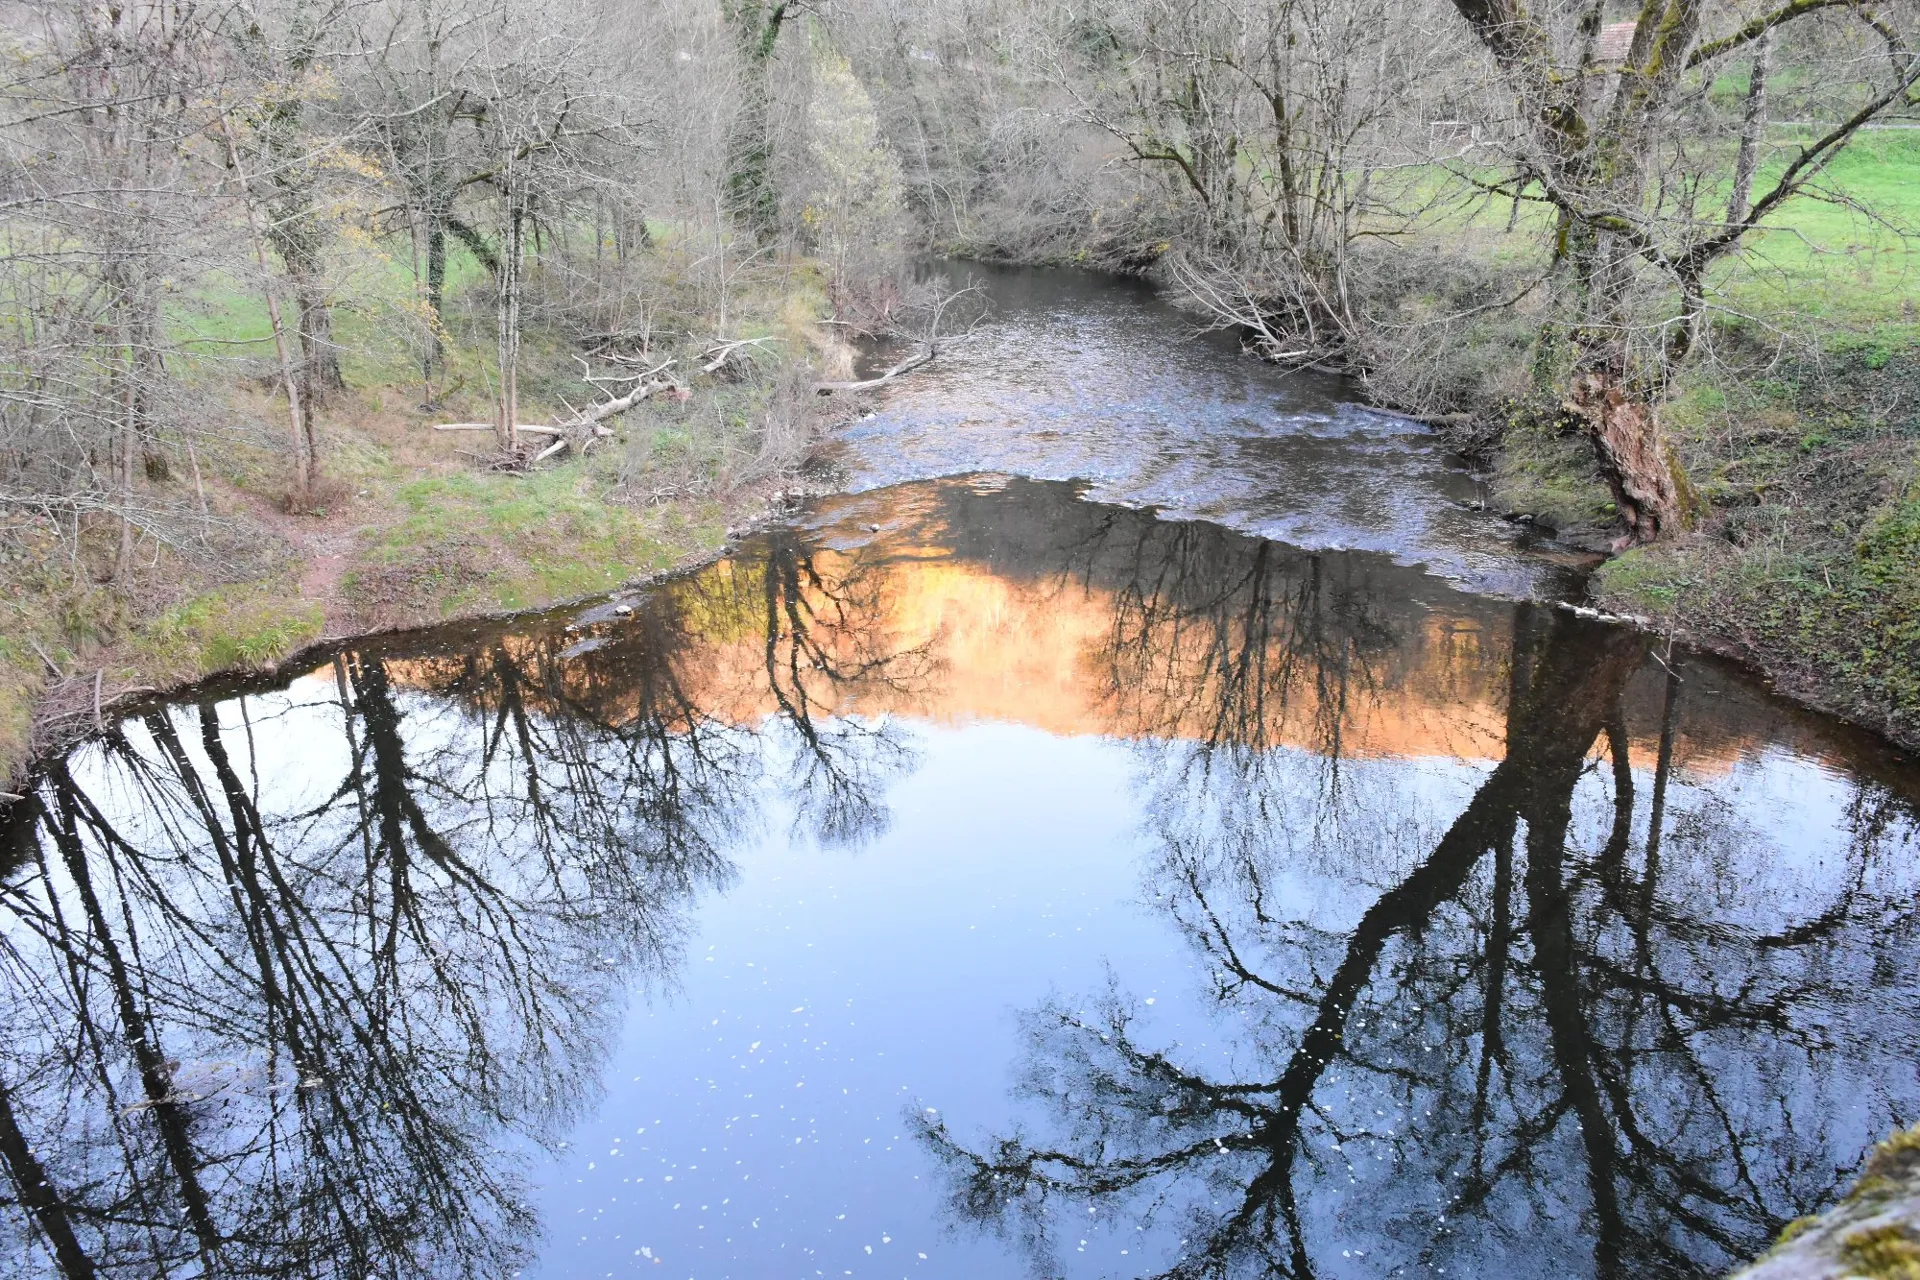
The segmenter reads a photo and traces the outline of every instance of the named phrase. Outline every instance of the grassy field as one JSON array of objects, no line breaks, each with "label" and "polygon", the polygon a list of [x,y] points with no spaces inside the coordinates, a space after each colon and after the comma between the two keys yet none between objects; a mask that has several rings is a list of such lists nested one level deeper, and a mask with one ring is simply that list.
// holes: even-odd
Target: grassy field
[{"label": "grassy field", "polygon": [[[1898,229],[1920,236],[1920,129],[1883,129],[1866,131],[1828,167],[1821,184],[1835,198],[1806,196],[1790,201],[1755,239],[1751,253],[1725,267],[1719,282],[1728,304],[1763,321],[1794,321],[1859,331],[1892,324],[1908,342],[1920,335],[1920,316],[1915,314],[1916,299],[1920,299],[1920,255]],[[1786,157],[1777,149],[1756,187],[1784,165]],[[1774,137],[1778,149],[1799,139]]]}]

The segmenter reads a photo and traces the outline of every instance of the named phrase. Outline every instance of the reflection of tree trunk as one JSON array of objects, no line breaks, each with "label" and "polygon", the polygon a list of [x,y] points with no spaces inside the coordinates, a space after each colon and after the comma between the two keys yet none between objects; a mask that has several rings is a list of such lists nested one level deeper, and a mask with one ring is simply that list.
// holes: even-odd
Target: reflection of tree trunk
[{"label": "reflection of tree trunk", "polygon": [[1670,657],[1667,668],[1668,676],[1663,704],[1661,731],[1657,753],[1655,776],[1649,812],[1649,822],[1638,912],[1639,945],[1643,970],[1648,960],[1647,953],[1651,945],[1649,938],[1658,877],[1667,790],[1672,766],[1677,703],[1681,680],[1674,659]]},{"label": "reflection of tree trunk", "polygon": [[54,1189],[51,1178],[17,1121],[11,1094],[4,1080],[0,1080],[0,1159],[4,1159],[20,1204],[28,1210],[48,1241],[64,1280],[82,1280],[96,1275],[95,1265],[78,1241],[59,1193]]},{"label": "reflection of tree trunk", "polygon": [[1630,742],[1623,705],[1617,701],[1609,714],[1605,727],[1609,756],[1612,768],[1614,817],[1610,834],[1598,860],[1601,873],[1610,884],[1619,882],[1626,853],[1631,840],[1635,799],[1630,754]]},{"label": "reflection of tree trunk", "polygon": [[136,987],[93,885],[85,851],[76,827],[79,806],[91,806],[61,763],[52,773],[59,810],[57,819],[49,824],[81,903],[97,948],[105,963],[124,1037],[136,1060],[146,1100],[179,1183],[189,1222],[200,1247],[205,1267],[211,1272],[222,1242],[199,1174],[200,1166],[187,1125],[187,1119],[174,1096],[170,1068],[152,1034],[136,995]]},{"label": "reflection of tree trunk", "polygon": [[1392,937],[1422,927],[1442,904],[1457,896],[1484,852],[1504,847],[1517,813],[1529,825],[1529,874],[1532,878],[1535,841],[1564,841],[1573,791],[1606,715],[1642,655],[1641,644],[1631,632],[1591,627],[1551,610],[1522,606],[1515,620],[1516,699],[1509,709],[1508,756],[1485,781],[1425,862],[1369,908],[1349,937],[1346,955],[1327,983],[1314,1020],[1303,1034],[1275,1091],[1282,1119],[1262,1133],[1260,1142],[1274,1152],[1274,1161],[1250,1186],[1235,1221],[1250,1221],[1253,1213],[1289,1183],[1301,1114],[1326,1068],[1337,1059],[1351,1010]]},{"label": "reflection of tree trunk", "polygon": [[1502,1024],[1504,991],[1512,939],[1512,892],[1515,825],[1511,822],[1494,848],[1494,871],[1486,952],[1486,972],[1483,986],[1480,1060],[1477,1068],[1472,1120],[1475,1142],[1473,1169],[1476,1183],[1483,1175],[1482,1164],[1493,1064],[1500,1063],[1503,1073],[1507,1070]]},{"label": "reflection of tree trunk", "polygon": [[[1563,841],[1572,797],[1590,748],[1644,651],[1639,637],[1625,630],[1596,627],[1552,610],[1523,605],[1515,614],[1506,755],[1424,861],[1370,906],[1349,934],[1344,954],[1321,990],[1314,1012],[1276,1082],[1219,1089],[1158,1056],[1123,1048],[1137,1070],[1157,1082],[1174,1081],[1236,1117],[1229,1136],[1205,1138],[1184,1149],[1108,1167],[1102,1155],[1029,1150],[1017,1141],[1002,1143],[992,1158],[971,1157],[983,1199],[998,1204],[1021,1182],[1050,1191],[1077,1183],[1105,1193],[1224,1151],[1257,1151],[1267,1159],[1232,1212],[1222,1219],[1201,1248],[1218,1269],[1249,1246],[1271,1263],[1264,1246],[1250,1245],[1278,1214],[1292,1241],[1294,1274],[1306,1274],[1308,1259],[1296,1217],[1292,1181],[1305,1117],[1324,1074],[1342,1055],[1349,1020],[1393,939],[1425,930],[1441,906],[1459,896],[1485,852],[1495,851],[1496,946],[1503,972],[1511,936],[1512,841],[1523,818],[1533,842]],[[1484,1071],[1500,1053],[1498,970],[1488,1000]],[[1049,1163],[1067,1171],[1067,1180],[1038,1174]],[[1223,963],[1245,972],[1228,943]],[[1101,1085],[1092,1083],[1096,1108]]]},{"label": "reflection of tree trunk", "polygon": [[[267,923],[273,912],[255,870],[256,850],[265,846],[264,826],[229,761],[219,730],[216,705],[205,701],[200,706],[201,740],[221,784],[234,825],[232,837],[216,812],[200,774],[190,761],[168,715],[155,710],[144,718],[150,733],[169,761],[202,822],[220,866],[236,916],[244,922],[249,947],[271,1011],[291,1008],[280,994],[277,970],[269,947]],[[290,1035],[296,1059],[301,1056],[297,1035]]]},{"label": "reflection of tree trunk", "polygon": [[1571,815],[1571,790],[1543,794],[1527,815],[1528,826],[1526,882],[1529,905],[1528,927],[1533,942],[1534,966],[1542,986],[1542,1003],[1555,1065],[1580,1132],[1595,1223],[1593,1232],[1596,1278],[1606,1280],[1618,1273],[1622,1216],[1616,1188],[1614,1130],[1594,1075],[1594,1048],[1578,972],[1578,943],[1574,936],[1570,894],[1564,880],[1566,832]]},{"label": "reflection of tree trunk", "polygon": [[[296,901],[287,884],[276,882],[271,889],[262,880],[262,862],[273,858],[264,822],[231,762],[221,735],[216,706],[208,701],[200,706],[202,745],[214,767],[232,817],[234,833],[233,856],[227,855],[224,839],[219,839],[224,866],[254,954],[269,1020],[269,1037],[277,1029],[298,1070],[318,1066],[309,1059],[308,1038],[303,1030],[301,1005],[290,997],[286,987],[297,987],[297,962],[293,958],[278,906]],[[218,822],[209,821],[209,830],[219,831]]]},{"label": "reflection of tree trunk", "polygon": [[495,647],[493,666],[501,697],[501,715],[504,721],[510,721],[521,753],[527,789],[526,800],[537,811],[545,813],[539,767],[541,755],[534,741],[522,691],[522,675],[503,645]]}]

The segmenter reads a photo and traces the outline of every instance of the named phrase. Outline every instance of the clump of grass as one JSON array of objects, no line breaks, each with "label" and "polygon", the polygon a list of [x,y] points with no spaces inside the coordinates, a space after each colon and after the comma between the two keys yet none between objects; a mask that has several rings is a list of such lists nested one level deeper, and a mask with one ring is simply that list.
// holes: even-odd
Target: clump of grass
[{"label": "clump of grass", "polygon": [[375,536],[353,571],[352,591],[375,605],[409,606],[428,616],[475,610],[517,610],[607,590],[633,578],[656,573],[724,540],[719,505],[705,502],[691,509],[634,507],[617,500],[607,468],[577,465],[523,475],[469,473],[432,476],[399,485],[393,493],[405,516]]},{"label": "clump of grass", "polygon": [[267,581],[220,586],[197,594],[169,608],[133,630],[128,647],[138,673],[182,680],[234,667],[269,667],[319,639],[325,622],[320,604],[299,598],[293,582]]}]

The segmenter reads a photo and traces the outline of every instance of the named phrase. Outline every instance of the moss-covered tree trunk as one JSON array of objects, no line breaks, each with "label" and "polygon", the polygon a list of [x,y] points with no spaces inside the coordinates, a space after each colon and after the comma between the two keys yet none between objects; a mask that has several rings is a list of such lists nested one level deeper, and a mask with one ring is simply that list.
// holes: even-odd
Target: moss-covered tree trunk
[{"label": "moss-covered tree trunk", "polygon": [[[1625,523],[1625,542],[1655,541],[1683,527],[1687,484],[1661,431],[1659,410],[1673,360],[1684,357],[1686,344],[1635,339],[1636,268],[1660,258],[1642,214],[1659,113],[1674,92],[1697,34],[1703,0],[1646,0],[1610,101],[1589,87],[1601,79],[1596,46],[1604,6],[1597,0],[1580,16],[1577,51],[1556,51],[1553,32],[1519,0],[1454,0],[1456,8],[1505,74],[1533,127],[1527,144],[1515,153],[1515,190],[1535,182],[1558,213],[1553,251],[1564,287],[1560,319],[1543,327],[1537,374],[1545,389],[1558,391],[1563,414],[1586,434]],[[1698,315],[1691,312],[1677,323],[1689,335]],[[1687,306],[1697,303],[1697,289],[1685,289]]]},{"label": "moss-covered tree trunk", "polygon": [[285,268],[296,310],[295,325],[300,351],[299,374],[303,401],[309,406],[321,403],[345,387],[331,325],[331,307],[324,262],[328,239],[315,170],[320,147],[307,129],[304,80],[313,69],[319,54],[323,18],[304,2],[294,6],[283,49],[277,53],[257,24],[246,29],[242,44],[270,79],[257,107],[256,131],[265,183],[263,194],[269,215],[265,225],[268,241]]},{"label": "moss-covered tree trunk", "polygon": [[728,135],[724,189],[728,213],[735,224],[764,244],[779,235],[781,211],[778,191],[774,180],[771,108],[771,66],[783,25],[800,10],[794,0],[723,0],[723,11],[740,56],[739,105]]}]

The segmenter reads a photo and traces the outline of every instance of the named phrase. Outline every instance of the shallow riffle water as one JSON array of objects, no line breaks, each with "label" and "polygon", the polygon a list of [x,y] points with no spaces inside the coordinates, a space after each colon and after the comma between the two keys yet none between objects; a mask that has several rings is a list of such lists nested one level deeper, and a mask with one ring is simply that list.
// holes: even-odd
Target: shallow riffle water
[{"label": "shallow riffle water", "polygon": [[[1575,560],[1451,503],[1468,479],[1422,440],[1396,445],[1386,513],[1248,479],[1225,445],[1217,476],[1191,458],[1135,456],[1156,429],[1099,409],[1113,468],[1061,464],[1083,482],[1021,478],[1045,449],[953,368],[889,401],[848,448],[871,482],[662,585],[565,611],[348,643],[290,679],[220,682],[144,707],[41,771],[6,820],[0,1146],[15,1191],[0,1212],[19,1273],[503,1276],[1714,1276],[1841,1192],[1876,1138],[1920,1116],[1916,984],[1920,766],[1867,736],[1786,706],[1731,666],[1503,589],[1559,582]],[[1154,302],[1110,287],[1015,276],[1000,320],[1029,346],[1169,324]],[[1180,378],[1307,394],[1190,343]],[[970,475],[900,481],[943,431]],[[1180,519],[1152,476],[1193,473]]]},{"label": "shallow riffle water", "polygon": [[844,430],[842,456],[854,489],[981,471],[1085,482],[1093,500],[1151,506],[1168,518],[1206,520],[1307,550],[1376,550],[1482,590],[1511,595],[1566,594],[1593,560],[1480,511],[1488,495],[1425,425],[1356,404],[1344,379],[1309,371],[1283,371],[1242,355],[1229,334],[1198,334],[1194,319],[1162,300],[1146,285],[1080,273],[973,266],[939,270],[934,283],[982,289],[991,306],[985,326],[944,346],[937,360],[893,386],[878,411]]}]

